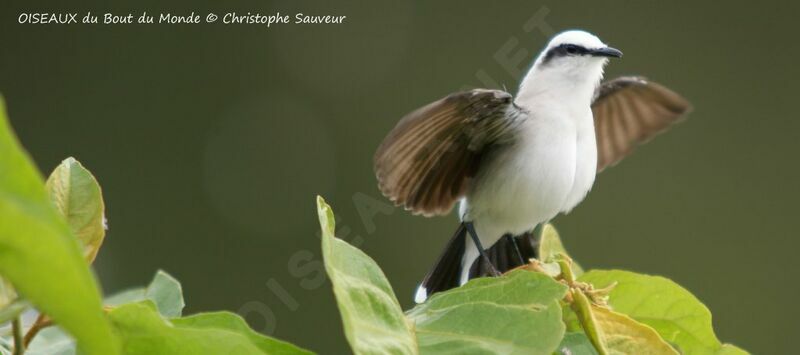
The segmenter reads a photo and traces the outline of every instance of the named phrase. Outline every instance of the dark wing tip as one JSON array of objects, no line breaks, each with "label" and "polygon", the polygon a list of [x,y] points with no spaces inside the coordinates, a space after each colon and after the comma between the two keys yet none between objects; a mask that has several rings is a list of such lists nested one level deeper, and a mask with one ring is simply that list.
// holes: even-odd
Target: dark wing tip
[{"label": "dark wing tip", "polygon": [[414,215],[418,215],[426,217],[431,217],[444,215],[450,212],[455,205],[455,201],[446,205],[430,206],[411,202],[405,196],[389,186],[382,175],[376,174],[376,177],[378,181],[377,185],[380,192],[392,202],[396,207],[400,207]]},{"label": "dark wing tip", "polygon": [[[625,157],[634,151],[636,147],[649,141],[664,132],[673,125],[686,119],[693,108],[692,104],[684,97],[662,85],[642,77],[631,76],[618,78],[605,83],[599,88],[593,106],[596,121],[598,145],[598,172],[608,167],[615,165]],[[638,127],[634,136],[627,129],[617,130],[607,126],[622,123]],[[635,106],[639,108],[638,115],[631,116],[630,108]],[[615,145],[605,141],[612,141],[619,144]],[[629,136],[620,138],[620,134]],[[620,107],[628,107],[627,111]]]},{"label": "dark wing tip", "polygon": [[510,94],[497,90],[476,89],[452,94],[414,111],[402,118],[382,142],[373,157],[373,165],[379,189],[388,199],[416,215],[430,216],[448,214],[468,188],[471,174],[476,170],[483,147],[502,137],[508,124],[504,121],[506,109],[513,100]]},{"label": "dark wing tip", "polygon": [[660,84],[652,82],[649,85],[653,90],[658,92],[665,100],[664,103],[666,107],[675,114],[679,116],[684,116],[692,112],[694,108],[690,101],[676,92]]}]

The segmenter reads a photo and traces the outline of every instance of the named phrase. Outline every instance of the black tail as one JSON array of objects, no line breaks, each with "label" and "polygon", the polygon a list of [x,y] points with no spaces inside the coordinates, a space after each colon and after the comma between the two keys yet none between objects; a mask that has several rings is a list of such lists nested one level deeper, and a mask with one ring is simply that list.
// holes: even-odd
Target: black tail
[{"label": "black tail", "polygon": [[[444,291],[460,286],[461,268],[462,260],[465,250],[465,244],[468,235],[464,223],[461,223],[433,268],[424,279],[417,292],[415,299],[418,303],[423,301],[433,293]],[[537,257],[538,233],[534,232],[528,232],[511,238],[509,234],[501,238],[486,250],[489,258],[499,272],[505,272],[521,265],[523,261]],[[491,275],[490,266],[479,256],[470,267],[469,279]]]}]

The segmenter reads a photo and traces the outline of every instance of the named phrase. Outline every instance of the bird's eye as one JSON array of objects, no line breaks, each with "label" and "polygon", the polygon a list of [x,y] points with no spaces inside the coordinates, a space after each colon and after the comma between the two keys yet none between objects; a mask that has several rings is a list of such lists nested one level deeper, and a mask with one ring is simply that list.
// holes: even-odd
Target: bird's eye
[{"label": "bird's eye", "polygon": [[579,49],[578,46],[572,45],[566,45],[565,47],[565,51],[569,54],[577,54],[579,53]]}]

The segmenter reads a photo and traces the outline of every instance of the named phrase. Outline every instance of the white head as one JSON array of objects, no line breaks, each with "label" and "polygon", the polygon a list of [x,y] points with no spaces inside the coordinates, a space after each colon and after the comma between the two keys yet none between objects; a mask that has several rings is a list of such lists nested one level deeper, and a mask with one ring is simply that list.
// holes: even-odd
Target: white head
[{"label": "white head", "polygon": [[622,52],[605,44],[597,37],[587,32],[576,30],[571,30],[556,35],[549,43],[536,60],[535,67],[542,71],[559,71],[566,75],[574,75],[583,76],[597,72],[602,74],[602,70],[610,57],[618,58],[622,56]]},{"label": "white head", "polygon": [[622,52],[605,44],[597,37],[587,32],[578,30],[571,30],[555,35],[538,57],[520,87],[520,95],[525,96],[539,92],[546,88],[587,91],[591,93],[603,77],[603,68],[611,57],[618,58],[622,56]]}]

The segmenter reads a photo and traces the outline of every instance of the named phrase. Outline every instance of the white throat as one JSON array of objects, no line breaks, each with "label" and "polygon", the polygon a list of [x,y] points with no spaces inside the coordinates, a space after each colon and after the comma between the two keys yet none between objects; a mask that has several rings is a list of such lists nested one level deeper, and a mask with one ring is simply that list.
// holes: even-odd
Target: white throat
[{"label": "white throat", "polygon": [[603,68],[608,60],[593,58],[586,58],[585,62],[579,63],[544,63],[540,56],[521,82],[515,102],[522,107],[536,106],[536,103],[544,101],[553,102],[559,102],[570,105],[574,104],[586,107],[590,106],[596,89],[603,77]]}]

